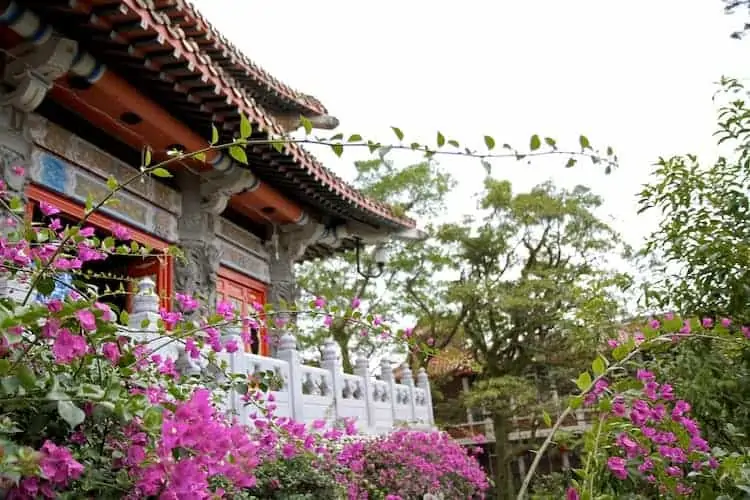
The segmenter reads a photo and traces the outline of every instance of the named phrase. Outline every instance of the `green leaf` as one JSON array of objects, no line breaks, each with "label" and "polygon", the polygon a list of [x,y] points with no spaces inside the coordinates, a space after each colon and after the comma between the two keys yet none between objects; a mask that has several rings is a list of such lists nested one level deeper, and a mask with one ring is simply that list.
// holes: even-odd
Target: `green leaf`
[{"label": "green leaf", "polygon": [[577,159],[572,157],[568,159],[566,163],[565,168],[571,168],[576,165],[577,161]]},{"label": "green leaf", "polygon": [[580,396],[575,396],[570,398],[569,401],[569,406],[573,409],[579,409],[583,402],[583,397],[579,395]]},{"label": "green leaf", "polygon": [[73,403],[67,400],[58,401],[57,407],[59,415],[66,421],[71,428],[74,428],[84,422],[85,418],[85,413]]},{"label": "green leaf", "polygon": [[334,153],[339,157],[341,157],[343,153],[344,148],[342,144],[340,143],[335,143],[330,145]]},{"label": "green leaf", "polygon": [[44,296],[48,296],[54,291],[55,287],[55,283],[53,278],[49,277],[45,277],[38,280],[36,286],[37,291]]},{"label": "green leaf", "polygon": [[603,361],[601,356],[600,356],[596,358],[592,364],[592,369],[595,376],[598,376],[602,374],[606,371],[606,367],[604,361]]},{"label": "green leaf", "polygon": [[240,138],[244,140],[248,138],[252,135],[252,126],[247,116],[243,112],[240,115]]},{"label": "green leaf", "polygon": [[152,170],[151,169],[151,174],[155,176],[156,177],[164,178],[168,178],[172,177],[172,175],[167,169],[160,167],[159,167]]},{"label": "green leaf", "polygon": [[438,130],[437,135],[437,146],[439,147],[443,147],[445,144],[445,139],[444,135],[440,132]]},{"label": "green leaf", "polygon": [[282,153],[284,148],[285,142],[282,140],[274,140],[271,144],[271,145],[277,152]]},{"label": "green leaf", "polygon": [[358,134],[353,134],[349,137],[347,142],[357,142],[362,141],[362,136]]},{"label": "green leaf", "polygon": [[311,121],[306,117],[301,115],[300,118],[300,122],[303,127],[305,131],[306,135],[310,135],[312,132],[313,127]]},{"label": "green leaf", "polygon": [[20,365],[17,369],[17,373],[16,374],[21,384],[25,389],[30,390],[36,388],[36,377],[33,371],[28,366],[24,365]]},{"label": "green leaf", "polygon": [[143,416],[143,422],[146,427],[150,429],[157,429],[161,426],[163,417],[162,408],[153,406],[146,410]]},{"label": "green leaf", "polygon": [[590,374],[586,371],[581,373],[575,383],[579,390],[583,391],[589,388],[592,382]]},{"label": "green leaf", "polygon": [[534,151],[540,148],[541,144],[541,141],[539,136],[535,134],[531,136],[530,143],[530,151]]},{"label": "green leaf", "polygon": [[129,314],[126,310],[122,310],[119,315],[120,319],[120,323],[123,325],[129,325]]},{"label": "green leaf", "polygon": [[582,135],[579,138],[579,142],[582,149],[583,150],[587,149],[591,149],[590,143],[588,138],[586,136]]},{"label": "green leaf", "polygon": [[99,386],[93,384],[85,383],[80,386],[78,393],[82,396],[88,399],[96,400],[103,399],[105,395],[105,390]]},{"label": "green leaf", "polygon": [[403,132],[397,127],[391,127],[399,141],[403,140],[404,136]]},{"label": "green leaf", "polygon": [[247,165],[248,161],[247,156],[245,150],[241,147],[237,145],[229,146],[229,153],[230,157],[243,164]]},{"label": "green leaf", "polygon": [[544,140],[547,145],[554,149],[556,149],[556,140],[553,138],[549,137],[545,137]]},{"label": "green leaf", "polygon": [[613,348],[612,354],[613,358],[617,361],[621,361],[623,359],[628,355],[629,351],[628,346],[625,344],[617,346],[614,350]]},{"label": "green leaf", "polygon": [[456,148],[459,148],[460,146],[459,142],[455,140],[452,139],[447,141],[448,144]]},{"label": "green leaf", "polygon": [[144,167],[148,167],[151,163],[152,159],[152,152],[150,147],[146,146],[143,151],[142,159],[143,161],[142,162]]},{"label": "green leaf", "polygon": [[19,197],[15,197],[10,200],[9,206],[13,212],[18,212],[24,209],[23,204],[20,198]]},{"label": "green leaf", "polygon": [[543,410],[542,413],[542,417],[544,422],[547,427],[551,427],[552,425],[552,421],[550,415],[546,412],[548,411]]},{"label": "green leaf", "polygon": [[216,126],[212,124],[211,131],[211,140],[209,144],[214,145],[218,143],[220,138],[219,133],[219,132]]},{"label": "green leaf", "polygon": [[486,146],[488,150],[492,151],[495,147],[496,143],[493,137],[489,136],[485,135],[487,136],[484,136],[484,141]]},{"label": "green leaf", "polygon": [[107,180],[107,186],[111,191],[115,191],[119,185],[118,181],[113,177],[109,177]]},{"label": "green leaf", "polygon": [[192,155],[192,158],[198,161],[205,162],[206,160],[206,153],[201,151],[202,152],[197,152]]}]

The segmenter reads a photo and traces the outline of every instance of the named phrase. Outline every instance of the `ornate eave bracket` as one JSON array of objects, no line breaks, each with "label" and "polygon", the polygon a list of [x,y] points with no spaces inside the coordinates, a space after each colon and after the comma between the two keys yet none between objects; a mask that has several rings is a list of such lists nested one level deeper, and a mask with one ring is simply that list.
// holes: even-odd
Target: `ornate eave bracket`
[{"label": "ornate eave bracket", "polygon": [[201,185],[201,209],[215,215],[220,215],[226,208],[232,196],[238,194],[256,189],[259,184],[258,178],[247,168],[235,167],[226,172],[215,172],[204,178],[204,180]]},{"label": "ornate eave bracket", "polygon": [[2,74],[2,81],[14,89],[0,98],[0,104],[9,105],[24,112],[34,111],[43,101],[48,91],[52,88],[54,81],[68,73],[74,63],[78,49],[78,43],[72,40],[51,35],[46,41],[38,45],[24,44],[9,52],[9,59],[5,65]]}]

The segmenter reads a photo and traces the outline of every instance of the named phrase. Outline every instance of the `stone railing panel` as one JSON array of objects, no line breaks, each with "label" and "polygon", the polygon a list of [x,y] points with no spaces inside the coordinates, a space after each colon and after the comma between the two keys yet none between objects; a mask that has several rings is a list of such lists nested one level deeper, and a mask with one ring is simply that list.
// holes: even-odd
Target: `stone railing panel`
[{"label": "stone railing panel", "polygon": [[[381,360],[380,381],[370,376],[368,359],[361,357],[356,360],[355,374],[345,374],[341,369],[335,343],[329,340],[324,345],[321,369],[301,364],[295,338],[287,332],[281,336],[277,359],[246,353],[240,336],[228,330],[223,339],[236,341],[240,349],[233,353],[223,352],[217,356],[220,363],[225,362],[228,372],[245,376],[251,389],[261,377],[267,384],[276,406],[275,414],[309,424],[317,420],[325,420],[330,425],[345,419],[355,419],[357,428],[363,433],[372,434],[388,433],[396,426],[407,425],[424,429],[433,426],[432,402],[426,373],[420,369],[415,381],[408,367],[401,367],[402,383],[395,383],[392,364],[386,360]],[[205,370],[219,370],[203,359],[194,360],[185,354],[181,343],[158,337],[155,326],[158,319],[159,301],[153,281],[147,278],[140,282],[138,292],[134,298],[129,328],[123,327],[123,332],[139,341],[151,342],[157,349],[163,341],[164,346],[160,353],[175,359],[178,367],[185,375]],[[237,416],[242,423],[251,424],[253,415],[259,411],[243,400],[243,395],[235,392],[226,398],[223,408]],[[140,328],[144,319],[151,322],[149,328]],[[214,372],[221,378],[225,372]]]}]

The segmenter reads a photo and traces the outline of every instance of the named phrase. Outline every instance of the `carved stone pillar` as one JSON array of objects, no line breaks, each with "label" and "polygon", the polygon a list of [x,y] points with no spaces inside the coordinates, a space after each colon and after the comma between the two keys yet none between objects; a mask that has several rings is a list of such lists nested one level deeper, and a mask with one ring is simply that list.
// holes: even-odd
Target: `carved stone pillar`
[{"label": "carved stone pillar", "polygon": [[196,296],[200,301],[199,312],[204,313],[215,308],[217,276],[220,262],[220,253],[216,236],[216,232],[219,215],[211,211],[205,209],[201,195],[201,184],[197,177],[184,173],[177,178],[182,195],[182,214],[178,221],[179,245],[186,259],[175,259],[175,291]]},{"label": "carved stone pillar", "polygon": [[[0,111],[0,178],[2,182],[6,200],[17,198],[25,205],[25,190],[29,174],[32,144],[27,124],[28,114],[10,106],[1,106]],[[28,276],[19,275],[16,279],[10,279],[0,274],[0,295],[14,297],[18,300],[23,300],[26,294],[27,288],[24,284]],[[14,214],[7,210],[4,203],[0,209],[0,234],[7,236],[14,231],[19,224],[23,224],[23,211]]]},{"label": "carved stone pillar", "polygon": [[[25,191],[30,165],[32,143],[27,124],[27,113],[18,110],[10,106],[1,106],[0,111],[0,174],[5,185],[4,187],[7,191],[8,198],[18,197],[25,201]],[[0,222],[3,232],[7,232],[8,228],[7,219],[9,214],[5,211]]]},{"label": "carved stone pillar", "polygon": [[[299,295],[294,274],[294,265],[304,254],[308,246],[318,241],[325,233],[325,226],[316,222],[311,221],[303,226],[286,226],[277,230],[272,237],[266,244],[270,257],[269,269],[271,281],[268,296],[268,301],[273,307],[275,311],[279,311],[276,316],[285,324],[294,320],[293,316],[287,312],[290,305],[294,304]],[[271,331],[271,354],[275,356],[278,338],[283,334],[284,326]]]}]

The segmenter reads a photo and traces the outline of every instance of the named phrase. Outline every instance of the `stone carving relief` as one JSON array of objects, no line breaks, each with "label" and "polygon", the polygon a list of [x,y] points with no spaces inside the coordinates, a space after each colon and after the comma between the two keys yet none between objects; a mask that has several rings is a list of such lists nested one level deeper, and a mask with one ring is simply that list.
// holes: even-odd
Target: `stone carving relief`
[{"label": "stone carving relief", "polygon": [[[31,142],[27,124],[27,114],[9,106],[2,106],[0,110],[0,174],[10,197],[20,197],[23,201],[25,188],[28,177],[28,173],[31,154]],[[6,232],[10,229],[4,215],[0,221],[0,231]]]},{"label": "stone carving relief", "polygon": [[201,185],[201,189],[202,209],[210,213],[218,215],[225,210],[230,199],[234,195],[243,192],[255,189],[259,185],[259,181],[252,172],[248,169],[240,167],[235,167],[224,173],[217,173],[217,175],[205,178]]},{"label": "stone carving relief", "polygon": [[216,291],[217,277],[220,261],[220,253],[218,247],[209,237],[206,241],[182,241],[180,245],[185,259],[175,259],[175,289],[182,293],[189,293],[201,298],[201,308],[203,312],[213,307],[216,302]]},{"label": "stone carving relief", "polygon": [[291,303],[296,300],[298,292],[294,276],[294,263],[302,257],[308,246],[318,241],[325,231],[325,226],[315,222],[310,222],[301,227],[297,226],[285,227],[275,234],[265,246],[270,255],[270,270],[271,284],[269,292],[269,303],[276,305],[284,303]]}]

